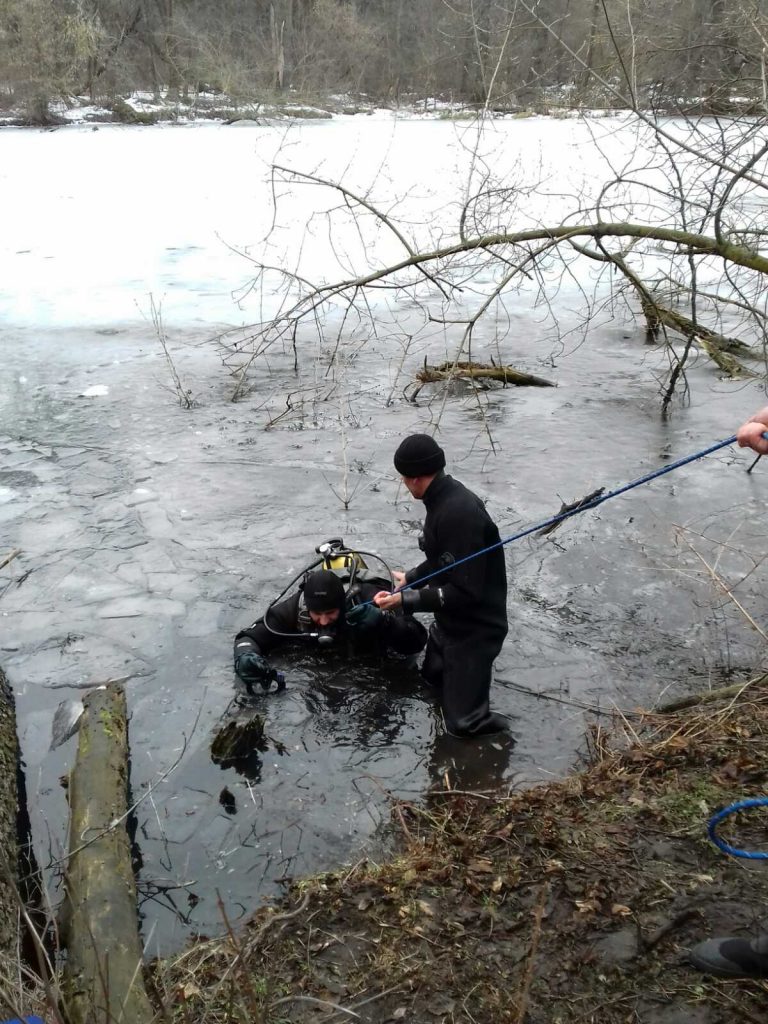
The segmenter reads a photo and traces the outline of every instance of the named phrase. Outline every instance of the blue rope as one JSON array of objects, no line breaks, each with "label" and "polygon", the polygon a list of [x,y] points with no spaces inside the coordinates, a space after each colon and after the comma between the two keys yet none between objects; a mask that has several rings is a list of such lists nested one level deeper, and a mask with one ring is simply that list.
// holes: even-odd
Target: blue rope
[{"label": "blue rope", "polygon": [[[678,460],[615,489],[599,496],[586,503],[568,511],[553,516],[543,521],[524,529],[489,546],[462,558],[397,589],[392,593],[398,593],[424,583],[429,580],[470,560],[476,558],[547,527],[561,522],[638,487],[727,446],[737,441],[735,435],[716,443],[707,448]],[[768,431],[764,436],[768,439]]]},{"label": "blue rope", "polygon": [[707,831],[709,839],[723,852],[734,857],[753,860],[768,860],[768,852],[752,852],[731,846],[717,835],[717,827],[721,821],[732,814],[745,810],[768,806],[768,797],[759,797],[744,800],[730,805],[716,813],[709,821]]}]

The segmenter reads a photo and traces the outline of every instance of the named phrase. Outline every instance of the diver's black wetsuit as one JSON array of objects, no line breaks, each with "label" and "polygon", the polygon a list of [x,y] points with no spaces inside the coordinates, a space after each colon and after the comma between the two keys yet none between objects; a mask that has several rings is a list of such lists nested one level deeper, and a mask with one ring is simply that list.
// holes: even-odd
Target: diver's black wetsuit
[{"label": "diver's black wetsuit", "polygon": [[[374,626],[367,629],[347,624],[344,614],[331,626],[319,627],[312,622],[304,604],[302,593],[298,592],[270,608],[267,615],[269,628],[265,625],[263,616],[247,628],[240,631],[235,638],[234,647],[235,661],[241,654],[251,651],[265,656],[280,646],[293,643],[300,643],[308,646],[317,642],[296,634],[320,633],[332,636],[336,650],[346,650],[351,654],[370,654],[410,656],[418,654],[424,647],[427,636],[425,627],[409,614],[381,612]],[[368,601],[382,588],[378,585],[365,583],[357,585],[356,602]]]},{"label": "diver's black wetsuit", "polygon": [[[458,735],[478,735],[497,731],[504,723],[489,710],[489,693],[493,661],[499,653],[508,629],[506,604],[507,590],[505,559],[502,547],[446,571],[415,590],[402,592],[405,609],[433,612],[435,621],[431,628],[422,672],[427,683],[439,688],[447,730]],[[429,486],[423,498],[426,509],[423,546],[426,560],[405,575],[409,583],[500,541],[499,532],[480,499],[461,483],[441,472]]]}]

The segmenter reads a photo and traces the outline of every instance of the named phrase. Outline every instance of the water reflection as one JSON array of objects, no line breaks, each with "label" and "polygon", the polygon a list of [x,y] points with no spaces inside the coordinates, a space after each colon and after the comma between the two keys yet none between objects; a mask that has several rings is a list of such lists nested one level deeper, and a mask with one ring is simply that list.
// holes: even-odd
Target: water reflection
[{"label": "water reflection", "polygon": [[443,790],[448,789],[475,792],[498,791],[504,784],[515,743],[514,738],[508,733],[469,739],[455,737],[444,731],[440,731],[435,735],[428,762],[429,776],[434,787]]},{"label": "water reflection", "polygon": [[[458,738],[445,731],[438,701],[424,683],[414,662],[397,666],[379,663],[324,659],[325,673],[316,669],[311,675],[294,671],[294,688],[281,694],[238,694],[221,720],[220,730],[235,722],[246,728],[257,718],[266,723],[258,743],[246,744],[233,756],[223,759],[212,752],[212,760],[223,769],[232,768],[251,783],[261,783],[264,753],[269,749],[281,755],[292,748],[306,752],[318,745],[366,752],[364,759],[375,761],[375,750],[391,750],[401,745],[421,747],[430,787],[486,792],[500,790],[507,776],[515,740],[509,733],[473,738]],[[415,703],[423,706],[429,725],[429,736],[414,735],[412,717]],[[287,743],[274,738],[279,733]]]}]

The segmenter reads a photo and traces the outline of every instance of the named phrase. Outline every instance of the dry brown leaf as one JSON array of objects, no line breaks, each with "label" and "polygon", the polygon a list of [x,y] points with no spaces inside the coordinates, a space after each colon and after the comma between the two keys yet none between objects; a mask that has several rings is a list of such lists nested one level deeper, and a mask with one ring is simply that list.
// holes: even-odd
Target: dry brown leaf
[{"label": "dry brown leaf", "polygon": [[490,860],[480,859],[469,862],[467,866],[469,870],[479,873],[491,873],[493,870],[493,865]]},{"label": "dry brown leaf", "polygon": [[580,913],[584,914],[596,912],[599,908],[600,905],[598,900],[594,899],[587,899],[583,900],[576,900],[575,904]]}]

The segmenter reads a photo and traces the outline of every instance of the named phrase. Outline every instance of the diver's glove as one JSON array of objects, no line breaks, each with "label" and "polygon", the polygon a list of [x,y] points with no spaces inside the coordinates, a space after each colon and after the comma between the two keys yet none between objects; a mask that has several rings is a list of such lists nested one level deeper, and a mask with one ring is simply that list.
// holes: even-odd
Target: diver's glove
[{"label": "diver's glove", "polygon": [[269,690],[271,683],[275,682],[277,691],[285,689],[285,678],[283,674],[272,667],[264,656],[250,650],[240,655],[235,662],[235,671],[244,683],[249,693],[253,693],[253,685],[258,682],[265,691]]},{"label": "diver's glove", "polygon": [[366,631],[375,627],[378,623],[383,613],[379,608],[370,603],[364,603],[355,606],[348,611],[346,615],[346,622],[350,627]]}]

